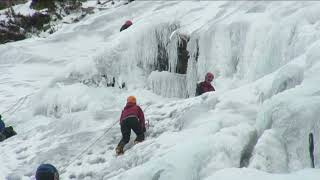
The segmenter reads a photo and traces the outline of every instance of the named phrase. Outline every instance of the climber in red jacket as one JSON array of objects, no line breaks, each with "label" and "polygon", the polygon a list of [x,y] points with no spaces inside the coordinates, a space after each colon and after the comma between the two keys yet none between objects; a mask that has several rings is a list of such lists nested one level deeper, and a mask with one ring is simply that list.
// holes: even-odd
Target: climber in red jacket
[{"label": "climber in red jacket", "polygon": [[123,149],[125,145],[129,142],[130,138],[131,130],[132,129],[137,136],[135,140],[135,144],[136,143],[142,142],[145,138],[144,132],[146,131],[144,114],[141,108],[136,103],[136,98],[133,96],[129,96],[127,99],[127,103],[123,110],[121,114],[120,121],[121,128],[122,138],[117,147],[116,150],[117,155],[122,154],[124,153]]},{"label": "climber in red jacket", "polygon": [[205,81],[201,82],[202,83],[197,84],[196,92],[196,96],[198,96],[204,93],[212,91],[215,91],[214,87],[211,84],[212,80],[213,82],[214,76],[212,73],[208,72],[205,77]]},{"label": "climber in red jacket", "polygon": [[122,28],[121,26],[120,32],[128,28],[133,24],[131,20],[127,20],[123,26],[122,24]]}]

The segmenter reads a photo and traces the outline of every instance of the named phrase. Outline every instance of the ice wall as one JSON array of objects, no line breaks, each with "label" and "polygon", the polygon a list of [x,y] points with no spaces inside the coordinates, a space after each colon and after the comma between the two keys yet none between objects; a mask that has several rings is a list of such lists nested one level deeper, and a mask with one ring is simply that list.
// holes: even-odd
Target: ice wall
[{"label": "ice wall", "polygon": [[[308,155],[308,135],[311,131],[319,138],[319,77],[320,68],[319,13],[320,4],[308,2],[216,2],[192,2],[143,2],[131,5],[137,9],[127,8],[109,16],[99,16],[91,19],[80,36],[87,36],[89,32],[104,37],[93,41],[90,48],[86,46],[90,37],[75,46],[82,39],[71,40],[82,26],[76,26],[76,32],[68,32],[68,40],[63,35],[56,37],[57,47],[67,46],[69,50],[59,54],[53,52],[49,58],[78,59],[65,69],[63,62],[54,61],[46,64],[52,65],[61,63],[59,76],[48,74],[55,77],[46,87],[32,99],[26,116],[19,115],[18,128],[22,130],[31,129],[27,136],[17,136],[1,147],[11,156],[0,158],[9,164],[0,171],[22,172],[28,177],[32,174],[34,166],[50,157],[54,157],[54,163],[61,167],[65,166],[66,158],[74,157],[80,149],[102,134],[118,117],[128,95],[136,95],[151,124],[146,141],[130,149],[121,160],[113,157],[115,147],[121,135],[117,126],[103,141],[63,172],[63,177],[73,179],[126,179],[129,175],[137,179],[209,179],[220,169],[232,167],[245,167],[254,168],[273,173],[289,172],[310,167],[310,159]],[[183,75],[174,73],[177,62],[178,34],[185,34],[191,38],[188,44],[189,57],[187,73]],[[155,93],[162,96],[184,98],[193,96],[196,83],[201,80],[207,71],[212,71],[216,77],[214,84],[217,91],[194,98],[182,99],[158,97]],[[12,58],[14,62],[23,62],[27,59],[28,53],[14,59],[17,49],[26,45],[2,47],[4,53],[0,61],[6,63]],[[117,88],[105,88],[103,75],[114,76],[128,85],[128,91]],[[134,25],[121,33],[117,30],[124,18],[122,12],[132,11],[135,17]],[[27,44],[29,48],[35,46],[34,54],[48,48],[50,44],[45,41],[38,46],[38,42]],[[106,25],[105,20],[114,20],[115,16],[121,19],[112,21],[110,27]],[[27,163],[32,164],[16,171],[17,166]],[[95,28],[108,29],[102,33],[90,30]],[[319,168],[319,154],[315,153],[316,165]],[[134,10],[142,8],[150,10],[145,12],[141,10],[137,14]],[[15,72],[24,72],[25,68],[11,70]],[[316,137],[315,143],[318,148],[320,142]],[[28,62],[33,64],[38,61],[32,60]],[[57,143],[52,143],[54,139],[59,139]],[[92,58],[86,55],[93,53]],[[103,33],[114,32],[109,35]]]},{"label": "ice wall", "polygon": [[148,85],[151,89],[151,90],[157,94],[167,97],[174,97],[185,98],[187,97],[186,84],[186,76],[184,75],[174,73],[170,73],[165,71],[161,72],[157,72],[155,71],[150,74],[150,75],[148,79]]},{"label": "ice wall", "polygon": [[[314,18],[319,16],[315,6],[309,9],[308,3],[300,4],[308,7],[301,10],[295,13],[289,13],[286,8],[264,10],[265,4],[256,2],[254,3],[246,3],[247,7],[238,11],[238,15],[231,15],[227,13],[229,9],[220,10],[222,15],[216,16],[204,26],[191,34],[191,40],[188,45],[188,50],[192,55],[189,60],[187,78],[188,90],[191,96],[194,92],[196,81],[202,80],[206,72],[210,71],[214,73],[217,79],[218,89],[233,88],[245,83],[252,82],[274,72],[296,58],[304,54],[310,45],[320,37],[319,31],[317,31],[318,26]],[[227,83],[227,78],[233,82],[231,85],[219,85]],[[291,70],[294,71],[299,71],[295,76],[301,76],[302,70]],[[253,11],[254,7],[260,7],[259,12]],[[288,82],[290,86],[296,82]],[[282,8],[287,5],[279,4]],[[301,82],[301,77],[296,79]],[[198,58],[194,57],[198,52]],[[276,3],[269,6],[275,6]],[[285,87],[279,87],[280,89]]]},{"label": "ice wall", "polygon": [[[110,75],[122,79],[130,86],[134,86],[138,84],[146,85],[141,80],[148,76],[151,72],[156,70],[163,71],[174,72],[177,62],[177,44],[180,39],[172,38],[172,34],[179,26],[179,24],[175,22],[154,22],[147,25],[143,29],[139,28],[135,29],[128,29],[121,34],[120,37],[116,37],[113,42],[103,53],[95,57],[96,66],[98,73]],[[185,97],[185,96],[175,93],[180,97]]]},{"label": "ice wall", "polygon": [[[320,6],[316,3],[303,2],[299,3],[289,2],[248,2],[244,5],[240,3],[227,3],[217,8],[210,9],[210,5],[197,9],[183,10],[184,4],[171,9],[167,5],[165,9],[155,8],[156,15],[148,15],[148,18],[141,20],[125,31],[108,39],[109,43],[104,52],[97,55],[94,59],[96,71],[88,75],[93,77],[105,74],[121,79],[127,83],[129,88],[140,87],[147,87],[155,93],[167,97],[176,97],[181,98],[192,97],[195,93],[196,82],[202,80],[208,71],[213,72],[216,78],[214,83],[217,93],[224,92],[244,86],[244,91],[248,91],[255,98],[250,99],[251,103],[260,108],[256,120],[256,126],[259,138],[251,154],[249,166],[271,172],[287,172],[309,166],[306,138],[310,131],[318,132],[311,128],[319,125],[316,119],[318,99],[304,93],[316,80],[309,80],[313,76],[317,76],[319,53],[319,22],[320,14],[317,10]],[[185,34],[190,37],[187,48],[190,56],[188,63],[186,75],[177,75],[175,71],[178,61],[178,54],[179,34]],[[197,18],[206,11],[206,7],[215,13],[207,14],[205,20]],[[183,13],[179,14],[179,18],[170,19],[180,7]],[[243,100],[247,98],[240,92],[237,97]],[[187,16],[188,12],[192,13],[193,17]],[[161,11],[166,13],[160,18]],[[77,77],[83,77],[76,73]],[[252,86],[253,90],[246,86]],[[317,87],[311,87],[316,91]],[[273,147],[268,148],[272,143]]]}]

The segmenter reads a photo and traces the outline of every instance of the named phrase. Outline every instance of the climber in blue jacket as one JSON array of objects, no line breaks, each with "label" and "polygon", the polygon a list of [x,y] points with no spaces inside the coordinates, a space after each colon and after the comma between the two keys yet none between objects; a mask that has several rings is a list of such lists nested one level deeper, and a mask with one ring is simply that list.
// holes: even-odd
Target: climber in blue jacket
[{"label": "climber in blue jacket", "polygon": [[5,128],[5,124],[2,119],[2,117],[0,114],[0,142],[4,140],[17,134],[13,129],[13,127],[12,126],[6,127]]}]

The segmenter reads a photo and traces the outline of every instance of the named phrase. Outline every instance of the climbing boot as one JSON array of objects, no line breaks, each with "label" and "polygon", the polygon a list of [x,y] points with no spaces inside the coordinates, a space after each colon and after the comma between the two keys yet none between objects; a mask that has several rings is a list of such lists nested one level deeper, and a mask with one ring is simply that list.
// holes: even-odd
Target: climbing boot
[{"label": "climbing boot", "polygon": [[144,133],[137,135],[136,139],[134,140],[134,144],[137,144],[143,142],[145,138]]},{"label": "climbing boot", "polygon": [[116,153],[117,155],[121,155],[124,154],[123,146],[119,145],[118,145],[116,149]]},{"label": "climbing boot", "polygon": [[6,136],[4,134],[0,133],[0,142],[4,141],[6,138]]},{"label": "climbing boot", "polygon": [[135,145],[139,143],[143,142],[143,140],[136,140],[138,139],[134,140],[134,143]]}]

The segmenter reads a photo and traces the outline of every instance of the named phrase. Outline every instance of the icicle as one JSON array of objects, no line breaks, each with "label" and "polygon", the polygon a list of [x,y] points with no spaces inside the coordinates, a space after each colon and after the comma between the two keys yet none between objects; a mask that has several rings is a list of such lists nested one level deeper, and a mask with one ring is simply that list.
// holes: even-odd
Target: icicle
[{"label": "icicle", "polygon": [[189,97],[193,97],[195,94],[197,81],[198,81],[197,62],[199,55],[199,41],[198,36],[192,36],[188,44],[187,49],[189,51],[190,57],[188,61],[188,65],[187,69],[186,80],[187,94],[188,92]]},{"label": "icicle", "polygon": [[186,75],[177,74],[164,71],[162,72],[155,71],[150,74],[150,75],[148,79],[148,85],[154,93],[167,97],[176,97],[183,98],[187,97],[186,84]]},{"label": "icicle", "polygon": [[173,36],[174,36],[177,30],[176,30],[172,32],[169,39],[171,41]]},{"label": "icicle", "polygon": [[[164,62],[158,62],[162,58],[166,58],[167,54],[169,55],[169,65],[171,60],[175,62],[175,59],[170,57],[171,53],[171,50],[176,49],[173,47],[174,41],[170,41],[170,37],[175,30],[179,27],[176,23],[163,23],[158,25],[150,27],[146,32],[140,35],[135,43],[139,45],[135,50],[133,56],[137,64],[145,70],[150,73],[150,72],[156,70],[160,70],[158,65]],[[167,68],[163,70],[168,70],[168,66]],[[158,54],[163,53],[165,54]]]},{"label": "icicle", "polygon": [[[112,44],[110,46],[107,50],[95,58],[96,68],[100,74],[107,74],[117,78],[121,76],[123,78],[133,83],[134,82],[141,81],[141,75],[146,77],[154,70],[175,72],[177,64],[177,52],[179,39],[174,32],[179,28],[179,24],[175,21],[170,23],[150,24],[148,28],[148,25],[143,32],[136,32],[135,36],[131,38],[130,34],[125,34]],[[129,44],[126,39],[130,38]]]},{"label": "icicle", "polygon": [[167,50],[168,48],[169,65],[169,71],[171,72],[175,72],[178,60],[178,51],[177,53],[178,45],[180,40],[178,39],[180,39],[178,35],[176,33],[171,39],[171,40],[168,45],[168,46]]}]

